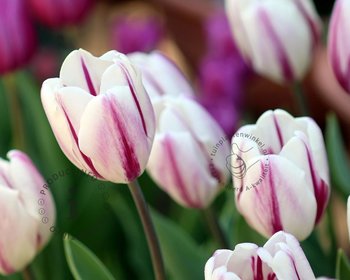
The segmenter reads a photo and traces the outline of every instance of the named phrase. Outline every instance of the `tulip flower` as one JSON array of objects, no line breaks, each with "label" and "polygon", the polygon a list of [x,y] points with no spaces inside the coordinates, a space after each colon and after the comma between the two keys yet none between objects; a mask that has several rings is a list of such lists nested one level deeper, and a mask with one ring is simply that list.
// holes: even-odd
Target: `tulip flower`
[{"label": "tulip flower", "polygon": [[27,63],[34,53],[36,45],[36,36],[31,22],[29,18],[24,0],[4,0],[1,2],[0,17],[0,75],[17,69]]},{"label": "tulip flower", "polygon": [[156,114],[157,124],[156,134],[148,165],[147,170],[156,183],[176,201],[180,204],[186,207],[197,208],[204,208],[208,206],[213,199],[222,188],[226,182],[228,177],[228,171],[225,167],[225,158],[229,153],[229,143],[224,137],[224,132],[209,114],[201,106],[191,99],[181,96],[176,97],[166,97],[155,103],[154,106]]},{"label": "tulip flower", "polygon": [[140,68],[142,72],[142,79],[145,87],[152,101],[157,99],[165,95],[176,96],[180,95],[193,96],[194,94],[192,89],[189,83],[178,67],[169,58],[156,51],[149,54],[141,53],[133,53],[128,56],[132,62]]},{"label": "tulip flower", "polygon": [[47,244],[50,239],[52,234],[50,228],[55,222],[55,207],[53,199],[41,175],[26,154],[16,150],[12,150],[8,154],[9,161],[0,158],[0,260],[0,274],[7,275],[21,270],[32,261],[38,252]]},{"label": "tulip flower", "polygon": [[211,258],[207,262],[205,266],[205,280],[216,280],[223,279],[227,280],[246,279],[275,280],[273,279],[305,279],[309,280],[316,279],[308,261],[297,239],[290,234],[281,231],[276,233],[267,241],[263,247],[259,247],[255,244],[251,243],[243,243],[236,245],[235,250],[217,250]]},{"label": "tulip flower", "polygon": [[330,188],[327,158],[322,134],[320,129],[314,121],[308,117],[294,118],[283,110],[266,111],[260,118],[255,125],[244,126],[235,133],[232,139],[232,155],[226,159],[230,162],[234,182],[236,203],[238,209],[253,228],[266,237],[270,236],[276,232],[283,230],[292,234],[300,240],[304,239],[310,234],[314,227],[320,220],[328,203]]},{"label": "tulip flower", "polygon": [[238,47],[246,61],[256,72],[273,80],[279,83],[289,82],[302,79],[308,69],[312,56],[312,52],[320,36],[320,20],[311,0],[282,0],[278,1],[270,0],[226,0],[226,11],[231,23],[231,28]]},{"label": "tulip flower", "polygon": [[83,50],[75,50],[69,54],[62,65],[59,78],[52,78],[45,81],[42,86],[41,93],[42,102],[47,116],[53,131],[60,146],[65,155],[79,168],[99,179],[111,181],[117,183],[127,183],[132,181],[144,171],[150,153],[155,131],[155,122],[153,109],[148,96],[142,84],[140,72],[130,62],[126,56],[115,51],[109,52],[98,58]]},{"label": "tulip flower", "polygon": [[337,0],[332,14],[330,23],[328,40],[329,59],[335,75],[338,81],[343,88],[350,94],[350,54],[349,50],[350,46],[350,42],[348,32],[350,26],[349,22],[348,17],[350,10],[350,1],[342,0]]},{"label": "tulip flower", "polygon": [[65,26],[79,23],[84,17],[93,5],[94,0],[75,0],[74,3],[69,1],[63,0],[57,0],[53,1],[49,0],[29,0],[30,7],[33,13],[40,22],[50,27],[61,27]]}]

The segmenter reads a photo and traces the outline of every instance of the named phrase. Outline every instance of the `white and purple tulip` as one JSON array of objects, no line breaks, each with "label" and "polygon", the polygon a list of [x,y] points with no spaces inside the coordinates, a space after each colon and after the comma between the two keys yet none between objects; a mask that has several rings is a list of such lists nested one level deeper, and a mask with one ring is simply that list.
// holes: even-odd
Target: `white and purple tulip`
[{"label": "white and purple tulip", "polygon": [[225,158],[229,153],[229,142],[224,137],[224,132],[211,116],[206,112],[204,108],[191,99],[183,96],[177,97],[165,97],[154,103],[157,122],[157,130],[152,150],[147,168],[147,170],[156,183],[176,201],[180,204],[186,207],[197,208],[206,208],[222,188],[227,181],[229,173],[225,166]]},{"label": "white and purple tulip", "polygon": [[247,62],[256,72],[273,80],[279,83],[289,82],[302,79],[307,71],[311,61],[313,50],[320,37],[321,31],[320,24],[321,22],[313,4],[311,0],[226,0],[226,12],[231,23],[231,27],[235,40],[240,51]]},{"label": "white and purple tulip", "polygon": [[55,222],[55,207],[53,199],[44,180],[36,168],[26,154],[16,150],[12,150],[8,154],[9,161],[0,158],[0,274],[7,275],[21,270],[33,260],[36,255],[48,242],[52,234],[50,228]]},{"label": "white and purple tulip", "polygon": [[245,279],[268,280],[275,280],[279,279],[283,280],[298,279],[311,280],[316,279],[308,261],[297,239],[290,234],[281,231],[276,233],[267,241],[263,247],[259,247],[255,244],[251,243],[243,243],[236,245],[235,250],[217,250],[211,258],[207,262],[205,266],[205,280],[234,280]]},{"label": "white and purple tulip", "polygon": [[129,60],[126,56],[115,51],[111,51],[98,58],[93,56],[88,52],[80,49],[70,53],[62,65],[59,78],[52,78],[45,81],[42,86],[41,93],[42,102],[47,116],[57,140],[62,150],[71,162],[76,165],[79,169],[83,170],[99,179],[106,180],[117,183],[127,183],[135,179],[144,171],[152,146],[155,130],[155,121],[154,112],[148,96],[142,84],[140,72]]},{"label": "white and purple tulip", "polygon": [[350,27],[349,13],[350,13],[350,0],[337,0],[334,7],[331,18],[329,30],[328,43],[328,49],[329,59],[335,75],[338,81],[343,88],[350,94],[350,36],[348,35],[348,31]]},{"label": "white and purple tulip", "polygon": [[189,97],[194,96],[193,89],[181,71],[174,62],[158,51],[155,51],[149,54],[136,52],[128,55],[129,59],[141,70],[143,83],[152,101],[152,102],[163,96],[173,96],[184,95]]},{"label": "white and purple tulip", "polygon": [[328,202],[330,191],[330,187],[328,165],[324,142],[321,130],[312,118],[306,117],[294,118],[285,111],[279,109],[274,111],[267,111],[260,117],[255,125],[246,125],[239,129],[232,138],[232,153],[230,157],[231,161],[233,180],[236,193],[236,204],[238,209],[252,227],[264,236],[268,237],[281,230],[291,233],[300,240],[307,238],[316,224],[320,221]]}]

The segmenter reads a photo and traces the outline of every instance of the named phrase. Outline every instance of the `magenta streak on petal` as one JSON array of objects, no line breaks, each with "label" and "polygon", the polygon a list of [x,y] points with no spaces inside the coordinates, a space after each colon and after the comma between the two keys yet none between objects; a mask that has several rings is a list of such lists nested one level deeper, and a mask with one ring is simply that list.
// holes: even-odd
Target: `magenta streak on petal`
[{"label": "magenta streak on petal", "polygon": [[141,168],[134,150],[132,143],[134,143],[137,141],[133,138],[134,142],[130,141],[128,136],[127,129],[124,122],[123,122],[121,117],[115,109],[119,107],[111,97],[109,100],[105,98],[105,105],[108,109],[112,117],[114,122],[117,126],[118,131],[120,135],[120,143],[122,146],[120,153],[122,163],[125,174],[128,181],[132,181],[140,175]]},{"label": "magenta streak on petal", "polygon": [[275,273],[269,273],[267,277],[267,280],[273,280],[277,279]]},{"label": "magenta streak on petal", "polygon": [[283,229],[280,217],[279,207],[275,189],[275,185],[274,180],[272,174],[272,172],[268,172],[269,176],[270,188],[270,199],[272,214],[270,218],[271,218],[271,223],[273,231],[273,233],[283,230]]},{"label": "magenta streak on petal", "polygon": [[286,81],[292,81],[294,78],[294,74],[289,62],[288,56],[279,37],[277,35],[274,30],[269,17],[265,11],[264,10],[260,10],[259,15],[261,19],[263,27],[264,27],[267,34],[267,35],[272,42],[275,52],[278,58],[280,67],[284,77]]},{"label": "magenta streak on petal", "polygon": [[36,242],[37,246],[36,244],[37,249],[41,249],[40,248],[42,244],[42,238],[40,234],[38,232]]},{"label": "magenta streak on petal", "polygon": [[86,83],[89,89],[90,94],[94,95],[92,96],[97,96],[97,93],[95,89],[89,72],[83,59],[84,58],[81,58],[81,62],[83,71],[85,77]]},{"label": "magenta streak on petal", "polygon": [[263,273],[262,265],[262,261],[258,255],[256,259],[253,255],[251,258],[251,265],[253,273],[253,280],[264,280]]},{"label": "magenta streak on petal", "polygon": [[173,149],[171,141],[171,138],[167,135],[164,139],[164,146],[166,150],[166,152],[169,156],[169,161],[172,172],[175,185],[178,187],[181,194],[182,198],[186,203],[189,206],[195,208],[199,208],[202,206],[198,203],[194,202],[191,198],[183,181],[178,168]]},{"label": "magenta streak on petal", "polygon": [[[257,211],[257,218],[262,225],[266,226],[267,221],[268,229],[267,230],[272,234],[277,232],[283,230],[281,221],[280,216],[279,207],[277,197],[275,191],[275,184],[272,175],[272,171],[268,172],[268,179],[265,186],[260,188],[255,188],[254,190],[256,193],[256,197],[259,201],[259,204],[267,208],[263,213],[261,208],[259,213]],[[260,214],[264,215],[264,219],[261,219]],[[270,218],[270,221],[266,220]],[[262,162],[261,165],[262,167]]]},{"label": "magenta streak on petal", "polygon": [[304,144],[307,154],[308,161],[311,175],[313,186],[317,204],[317,211],[316,215],[315,224],[317,224],[322,216],[327,203],[329,198],[329,192],[327,184],[316,174],[316,171],[314,165],[312,156],[309,151],[308,146],[308,145],[302,140]]},{"label": "magenta streak on petal", "polygon": [[297,0],[295,3],[300,12],[305,19],[310,29],[313,39],[313,48],[318,43],[319,35],[318,25],[317,24],[308,13],[301,1],[305,1],[303,0]]},{"label": "magenta streak on petal", "polygon": [[129,88],[132,94],[133,98],[138,110],[142,123],[145,134],[148,136],[147,131],[146,125],[142,110],[136,95],[135,89],[129,74],[127,70],[123,64],[121,62],[119,65],[124,73],[125,76],[127,80]]},{"label": "magenta streak on petal", "polygon": [[300,277],[298,273],[298,270],[297,270],[295,262],[294,257],[290,251],[288,250],[289,251],[285,251],[285,252],[289,257],[291,261],[295,272],[295,276],[296,276],[298,280],[300,280]]},{"label": "magenta streak on petal", "polygon": [[[273,113],[273,119],[277,134],[279,142],[281,149],[283,148],[284,143],[283,138],[280,127],[278,123],[278,121],[275,115],[275,113]],[[277,153],[280,151],[276,152],[278,151],[275,152]]]},{"label": "magenta streak on petal", "polygon": [[6,175],[0,167],[0,176],[5,182],[6,186],[12,189],[13,188],[9,180]]},{"label": "magenta streak on petal", "polygon": [[72,135],[76,144],[77,148],[78,148],[81,155],[85,162],[97,178],[103,178],[98,172],[95,168],[90,158],[80,151],[78,142],[78,138],[73,125],[70,120],[64,108],[59,100],[58,101],[60,104],[65,116],[67,121]]},{"label": "magenta streak on petal", "polygon": [[4,259],[4,255],[0,247],[0,266],[6,274],[11,274],[15,271],[9,263]]}]

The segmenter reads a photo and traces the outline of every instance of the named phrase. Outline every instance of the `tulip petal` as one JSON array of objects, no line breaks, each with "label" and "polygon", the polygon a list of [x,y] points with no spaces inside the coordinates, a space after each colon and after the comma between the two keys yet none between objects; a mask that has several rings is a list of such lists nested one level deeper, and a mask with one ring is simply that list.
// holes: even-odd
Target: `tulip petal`
[{"label": "tulip petal", "polygon": [[329,172],[327,156],[322,132],[320,128],[312,118],[308,117],[295,118],[298,125],[302,126],[302,131],[304,132],[308,139],[310,151],[311,152],[315,168],[321,178],[325,181],[328,186],[330,185]]},{"label": "tulip petal", "polygon": [[304,133],[297,131],[296,133],[296,137],[292,138],[283,148],[280,154],[282,156],[294,163],[297,166],[306,173],[304,186],[311,190],[312,190],[316,198],[317,206],[317,213],[315,219],[315,223],[318,223],[322,216],[328,202],[330,192],[329,185],[319,176],[318,171],[315,165],[315,161],[312,154],[310,146],[306,137]]},{"label": "tulip petal", "polygon": [[265,262],[264,254],[261,253],[265,250],[271,254],[274,258],[266,260],[268,264],[276,274],[278,279],[316,279],[313,273],[309,263],[297,239],[293,235],[282,232],[278,232],[271,237],[265,244],[263,248],[258,250],[258,253]]},{"label": "tulip petal", "polygon": [[[20,198],[26,210],[33,219],[36,220],[39,225],[39,230],[37,238],[38,242],[37,246],[40,250],[47,242],[51,235],[50,226],[55,224],[55,207],[53,199],[49,190],[44,189],[45,182],[33,163],[26,154],[16,150],[13,150],[8,153],[8,157],[10,160],[10,175],[12,179],[13,189],[18,190]],[[49,225],[42,221],[43,216],[44,217],[48,218]],[[39,204],[39,199],[43,200],[43,205]]]},{"label": "tulip petal", "polygon": [[[82,116],[80,126],[79,137],[79,145],[83,153],[90,157],[98,172],[105,178],[110,181],[118,183],[126,183],[131,181],[138,177],[144,169],[147,162],[151,147],[153,138],[152,132],[148,137],[145,133],[141,117],[137,112],[137,106],[130,91],[129,87],[114,87],[108,92],[93,99],[87,106]],[[152,119],[153,115],[146,117]]]},{"label": "tulip petal", "polygon": [[9,174],[9,162],[4,160],[0,158],[0,187],[3,187],[12,188],[12,181],[8,174]]},{"label": "tulip petal", "polygon": [[79,87],[90,93],[90,94],[95,96],[99,94],[100,84],[101,79],[102,75],[107,68],[112,64],[110,61],[102,60],[92,55],[88,52],[82,49],[72,51],[67,57],[63,63],[61,68],[60,75],[63,85],[68,86]]},{"label": "tulip petal", "polygon": [[161,188],[171,195],[173,199],[183,206],[195,208],[201,208],[205,207],[209,204],[220,189],[217,180],[210,175],[210,170],[204,155],[197,143],[188,132],[168,132],[164,134],[157,134],[155,138],[154,143],[147,168],[148,172]]},{"label": "tulip petal", "polygon": [[9,274],[22,269],[34,258],[37,247],[37,238],[36,234],[37,230],[37,222],[28,214],[26,209],[21,203],[19,191],[0,187],[0,230],[1,234],[0,243],[0,274]]},{"label": "tulip petal", "polygon": [[81,115],[89,101],[92,100],[92,96],[80,88],[74,87],[63,87],[61,81],[57,79],[48,79],[43,84],[41,92],[41,97],[44,108],[52,129],[61,148],[64,153],[78,168],[94,175],[99,178],[101,177],[92,164],[90,159],[83,154],[79,149],[77,137],[80,125],[79,120]]},{"label": "tulip petal", "polygon": [[[313,228],[317,210],[316,201],[312,191],[305,187],[305,172],[285,158],[274,155],[268,155],[269,169],[266,176],[255,187],[251,186],[245,186],[238,199],[236,194],[237,205],[240,211],[247,220],[250,225],[262,234],[267,237],[282,229],[293,234],[300,240],[306,238],[311,232]],[[259,171],[257,170],[258,174],[263,174],[263,165],[261,162]],[[296,216],[304,219],[295,219]],[[248,176],[254,176],[254,174]]]},{"label": "tulip petal", "polygon": [[148,96],[144,89],[141,80],[140,72],[136,69],[129,63],[118,62],[108,68],[105,72],[102,77],[101,86],[101,92],[109,92],[111,88],[115,88],[118,86],[125,86],[129,87],[129,91],[136,106],[136,110],[139,114],[142,124],[144,130],[146,134],[152,135],[155,129],[154,124],[155,122],[153,109]]},{"label": "tulip petal", "polygon": [[148,94],[152,100],[160,97],[166,95],[174,96],[183,95],[189,96],[194,96],[193,91],[189,83],[178,67],[169,59],[161,53],[156,51],[150,54],[140,53],[133,53],[128,55],[128,56],[132,62],[141,69],[142,73],[142,79]]}]

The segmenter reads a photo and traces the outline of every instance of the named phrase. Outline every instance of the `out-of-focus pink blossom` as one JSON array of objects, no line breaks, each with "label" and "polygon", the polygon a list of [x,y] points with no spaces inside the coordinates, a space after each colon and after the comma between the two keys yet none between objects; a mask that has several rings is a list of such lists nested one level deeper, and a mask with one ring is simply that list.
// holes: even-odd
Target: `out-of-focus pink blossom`
[{"label": "out-of-focus pink blossom", "polygon": [[31,63],[31,68],[34,75],[40,83],[47,79],[53,76],[58,72],[60,67],[59,54],[53,49],[44,49],[37,52],[37,53],[34,57]]},{"label": "out-of-focus pink blossom", "polygon": [[0,17],[0,75],[14,70],[26,64],[34,53],[36,45],[36,37],[34,29],[30,20],[24,0],[1,0]]},{"label": "out-of-focus pink blossom", "polygon": [[29,0],[30,7],[33,13],[40,22],[50,27],[54,27],[56,28],[79,23],[87,13],[93,5],[94,0],[76,0],[72,1],[62,0]]},{"label": "out-of-focus pink blossom", "polygon": [[137,18],[124,16],[119,18],[113,23],[112,28],[112,43],[114,48],[124,53],[139,52],[149,52],[155,49],[157,45],[162,38],[164,33],[162,24],[158,18],[154,17],[149,17]]}]

